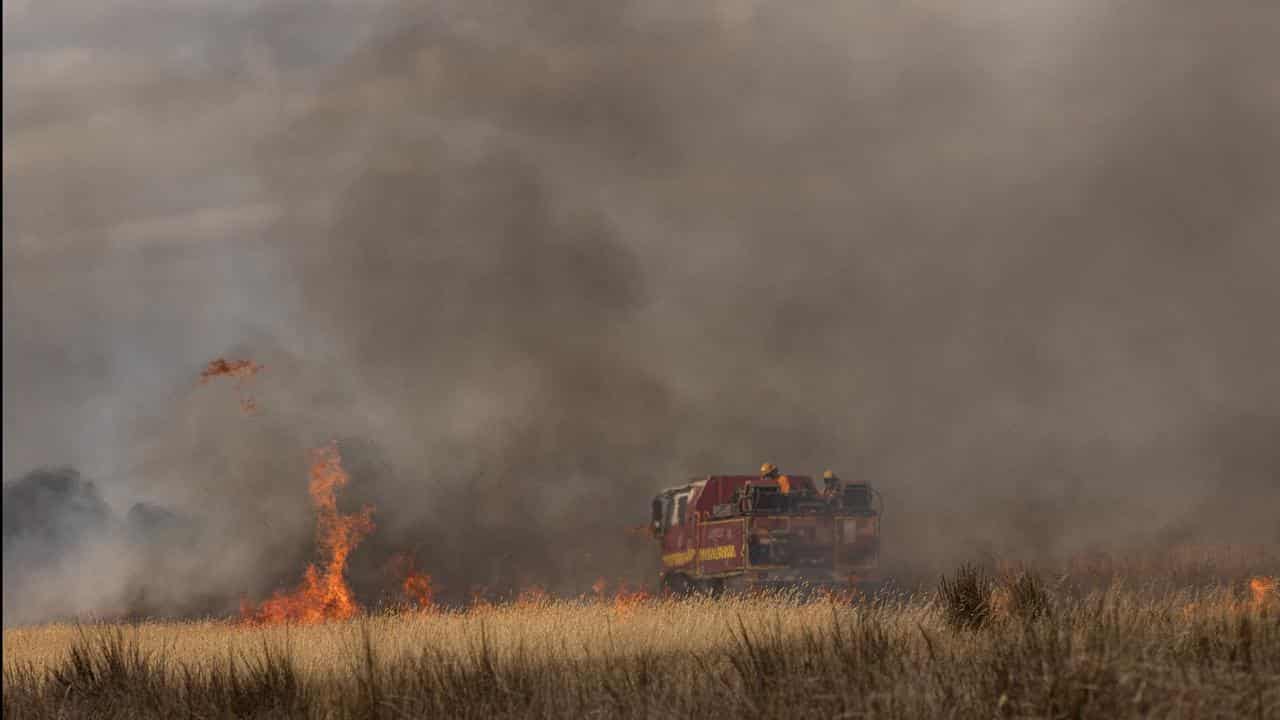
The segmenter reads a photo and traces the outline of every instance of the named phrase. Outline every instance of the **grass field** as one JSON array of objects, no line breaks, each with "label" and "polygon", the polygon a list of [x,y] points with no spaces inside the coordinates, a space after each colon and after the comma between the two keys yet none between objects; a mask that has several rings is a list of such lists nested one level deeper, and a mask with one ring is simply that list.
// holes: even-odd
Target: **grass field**
[{"label": "grass field", "polygon": [[6,718],[259,717],[535,717],[731,718],[736,717],[1217,717],[1280,718],[1280,600],[1272,589],[1257,595],[1239,583],[1189,589],[1122,586],[1084,593],[1049,587],[1032,577],[990,586],[979,573],[961,571],[934,592],[861,603],[779,597],[627,601],[539,601],[473,608],[464,612],[387,612],[350,621],[304,626],[247,627],[224,621],[114,625],[46,625],[4,631],[4,714]]}]

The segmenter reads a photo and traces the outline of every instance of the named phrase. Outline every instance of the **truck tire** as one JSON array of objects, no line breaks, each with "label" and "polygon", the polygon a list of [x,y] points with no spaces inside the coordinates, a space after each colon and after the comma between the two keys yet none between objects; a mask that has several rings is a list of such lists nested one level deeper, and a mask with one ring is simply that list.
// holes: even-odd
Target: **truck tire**
[{"label": "truck tire", "polygon": [[698,586],[699,592],[711,598],[719,598],[724,594],[725,586],[723,579],[717,578],[701,581]]},{"label": "truck tire", "polygon": [[666,596],[681,598],[688,596],[692,589],[692,584],[684,574],[678,573],[672,573],[663,575],[661,583],[662,594]]}]

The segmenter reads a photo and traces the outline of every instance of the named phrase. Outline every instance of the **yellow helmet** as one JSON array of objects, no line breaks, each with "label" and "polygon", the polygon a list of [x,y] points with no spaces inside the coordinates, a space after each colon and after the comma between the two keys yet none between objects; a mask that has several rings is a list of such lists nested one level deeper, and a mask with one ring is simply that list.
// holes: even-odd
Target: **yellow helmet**
[{"label": "yellow helmet", "polygon": [[760,472],[761,476],[767,476],[778,473],[778,469],[776,465],[767,462],[761,465]]},{"label": "yellow helmet", "polygon": [[833,471],[828,469],[823,474],[823,479],[827,481],[831,481],[837,479],[836,475]]}]

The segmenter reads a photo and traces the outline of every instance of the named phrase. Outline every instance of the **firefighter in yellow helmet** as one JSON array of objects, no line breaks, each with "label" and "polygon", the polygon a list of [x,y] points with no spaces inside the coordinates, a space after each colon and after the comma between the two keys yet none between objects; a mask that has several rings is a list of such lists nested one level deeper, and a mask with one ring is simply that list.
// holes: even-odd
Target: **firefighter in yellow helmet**
[{"label": "firefighter in yellow helmet", "polygon": [[760,477],[762,481],[771,481],[776,482],[780,490],[784,494],[789,494],[791,489],[790,477],[786,475],[781,474],[777,466],[772,463],[764,463],[761,467]]},{"label": "firefighter in yellow helmet", "polygon": [[821,494],[822,497],[830,502],[834,501],[838,498],[841,488],[841,479],[831,470],[829,469],[824,472],[823,477],[824,487]]}]

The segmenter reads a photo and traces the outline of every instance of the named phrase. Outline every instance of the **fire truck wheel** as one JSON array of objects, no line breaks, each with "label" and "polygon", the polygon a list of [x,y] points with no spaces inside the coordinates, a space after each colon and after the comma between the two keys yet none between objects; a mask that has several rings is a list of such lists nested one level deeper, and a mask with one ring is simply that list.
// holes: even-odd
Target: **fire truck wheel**
[{"label": "fire truck wheel", "polygon": [[662,582],[662,586],[663,594],[675,597],[686,597],[690,592],[691,588],[691,584],[689,580],[685,575],[678,573],[663,575]]},{"label": "fire truck wheel", "polygon": [[699,592],[712,598],[718,598],[722,596],[725,589],[724,579],[717,578],[702,581],[698,585]]}]

